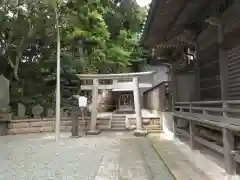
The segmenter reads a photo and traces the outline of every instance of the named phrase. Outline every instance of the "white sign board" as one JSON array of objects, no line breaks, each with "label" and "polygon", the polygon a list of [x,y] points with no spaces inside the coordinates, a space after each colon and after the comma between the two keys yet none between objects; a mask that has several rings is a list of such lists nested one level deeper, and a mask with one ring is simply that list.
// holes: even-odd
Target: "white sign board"
[{"label": "white sign board", "polygon": [[87,107],[87,98],[83,96],[79,96],[78,99],[78,103],[79,107]]}]

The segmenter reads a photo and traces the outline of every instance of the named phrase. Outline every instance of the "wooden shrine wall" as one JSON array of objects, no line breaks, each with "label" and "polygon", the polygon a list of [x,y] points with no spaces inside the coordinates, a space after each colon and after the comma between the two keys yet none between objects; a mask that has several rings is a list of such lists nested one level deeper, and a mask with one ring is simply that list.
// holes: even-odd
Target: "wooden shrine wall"
[{"label": "wooden shrine wall", "polygon": [[204,49],[202,49],[198,54],[199,61],[200,77],[200,96],[201,100],[217,100],[221,99],[220,77],[219,63],[218,56],[218,47],[217,43],[214,43]]},{"label": "wooden shrine wall", "polygon": [[240,45],[228,50],[227,54],[228,72],[228,92],[228,97],[230,100],[234,100],[238,99],[239,101],[240,97]]}]

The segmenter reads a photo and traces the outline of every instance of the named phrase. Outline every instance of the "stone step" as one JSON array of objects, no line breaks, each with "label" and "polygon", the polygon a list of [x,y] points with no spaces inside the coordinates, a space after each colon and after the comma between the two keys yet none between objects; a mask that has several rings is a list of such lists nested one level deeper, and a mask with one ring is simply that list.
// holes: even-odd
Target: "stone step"
[{"label": "stone step", "polygon": [[121,123],[119,124],[124,123],[125,125],[125,120],[123,121],[117,121],[113,120],[110,122],[115,123]]},{"label": "stone step", "polygon": [[147,125],[149,126],[144,126],[144,128],[148,130],[149,129],[161,129],[161,126],[159,125]]},{"label": "stone step", "polygon": [[112,124],[111,127],[124,127],[125,129],[125,124]]},{"label": "stone step", "polygon": [[122,118],[116,119],[118,118],[112,118],[112,121],[124,121],[126,120]]},{"label": "stone step", "polygon": [[125,121],[126,117],[112,117],[112,119],[122,119],[120,120],[124,119]]},{"label": "stone step", "polygon": [[123,125],[118,125],[112,124],[111,127],[118,127],[125,128],[127,126]]},{"label": "stone step", "polygon": [[120,116],[125,117],[126,115],[127,114],[123,114],[119,113],[120,114],[113,114],[113,116]]},{"label": "stone step", "polygon": [[103,130],[105,131],[129,131],[125,128],[119,128],[113,127],[115,128],[105,129]]},{"label": "stone step", "polygon": [[146,131],[149,131],[147,132],[152,134],[153,133],[162,133],[162,130],[160,129],[151,129]]},{"label": "stone step", "polygon": [[125,128],[125,124],[112,124],[112,126],[124,126]]},{"label": "stone step", "polygon": [[112,121],[112,124],[125,124],[125,121]]}]

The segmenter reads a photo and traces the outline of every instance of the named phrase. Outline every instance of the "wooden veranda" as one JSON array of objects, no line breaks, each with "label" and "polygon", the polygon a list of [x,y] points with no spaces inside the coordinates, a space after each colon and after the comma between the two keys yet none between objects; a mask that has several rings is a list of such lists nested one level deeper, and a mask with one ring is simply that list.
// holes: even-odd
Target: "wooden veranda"
[{"label": "wooden veranda", "polygon": [[170,1],[166,0],[153,0],[149,12],[142,38],[142,42],[145,46],[153,48],[155,53],[152,61],[157,61],[170,64],[172,87],[173,111],[174,131],[175,136],[183,136],[188,137],[192,149],[196,148],[196,143],[201,144],[223,155],[227,172],[231,174],[235,174],[240,162],[240,143],[239,139],[240,125],[240,35],[240,0],[174,0]]}]

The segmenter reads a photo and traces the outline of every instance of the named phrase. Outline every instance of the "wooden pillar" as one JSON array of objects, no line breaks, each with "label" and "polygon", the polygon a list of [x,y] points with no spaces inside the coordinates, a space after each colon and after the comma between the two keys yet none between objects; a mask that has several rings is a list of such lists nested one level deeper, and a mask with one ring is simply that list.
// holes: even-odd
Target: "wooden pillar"
[{"label": "wooden pillar", "polygon": [[[175,68],[173,64],[172,63],[171,70],[171,83],[172,99],[172,104],[171,102],[172,109],[172,113],[176,112],[175,111],[175,107],[177,92],[177,79],[175,71]],[[177,138],[178,134],[177,136],[177,124],[178,118],[174,116],[173,117],[172,121],[173,119],[172,127],[173,125],[173,134],[174,138]]]},{"label": "wooden pillar", "polygon": [[[227,72],[228,72],[227,67],[228,67],[227,60],[227,51],[221,48],[221,45],[224,41],[224,35],[223,26],[222,24],[218,26],[218,30],[219,56],[220,75],[221,91],[221,98],[223,101],[229,100],[228,99],[228,84],[227,79],[228,81]],[[236,149],[235,148],[234,135],[232,131],[224,127],[223,129],[222,127],[223,150],[225,163],[225,167],[226,171],[230,174],[235,174],[236,172],[236,161],[235,161],[231,152]],[[227,117],[227,113],[223,111],[223,115],[226,119]],[[227,108],[227,104],[224,102],[223,103],[223,108]]]},{"label": "wooden pillar", "polygon": [[200,72],[199,61],[200,63],[199,54],[199,45],[197,39],[195,44],[196,52],[196,59],[194,68],[195,78],[195,99],[196,101],[200,101],[201,100],[200,93]]},{"label": "wooden pillar", "polygon": [[172,96],[172,110],[174,113],[175,109],[175,105],[177,98],[177,78],[174,65],[172,65],[171,68],[171,82],[172,86],[171,84]]},{"label": "wooden pillar", "polygon": [[173,116],[173,134],[174,138],[178,138],[177,127],[177,117]]},{"label": "wooden pillar", "polygon": [[221,99],[224,100],[228,100],[228,93],[227,72],[228,71],[227,68],[228,67],[227,60],[227,52],[221,48],[219,48],[219,59],[220,71],[220,75],[221,91]]},{"label": "wooden pillar", "polygon": [[196,125],[195,122],[190,120],[189,123],[189,124],[190,140],[189,138],[190,142],[190,146],[193,150],[194,149],[196,148],[195,143],[194,136],[195,138],[196,127],[195,129]]},{"label": "wooden pillar", "polygon": [[79,108],[78,106],[74,106],[72,109],[71,120],[72,118],[72,126],[71,135],[72,133],[71,137],[75,138],[80,137],[79,134],[79,129],[78,125],[79,125],[78,121],[79,123],[78,118],[79,112]]},{"label": "wooden pillar", "polygon": [[224,148],[223,150],[224,154],[225,166],[226,171],[230,174],[235,174],[236,172],[236,162],[233,157],[231,153],[232,149],[233,151],[235,147],[234,142],[234,136],[231,130],[227,129],[228,128],[223,128],[222,130],[223,140],[223,144]]},{"label": "wooden pillar", "polygon": [[[194,121],[190,120],[188,121],[189,123],[189,132],[190,138],[189,136],[190,145],[191,149],[195,149],[196,148],[195,143],[196,143],[194,139],[196,131],[196,125]],[[190,113],[192,113],[192,106],[194,105],[190,104]]]},{"label": "wooden pillar", "polygon": [[87,134],[91,134],[94,135],[99,134],[99,130],[96,129],[97,117],[98,111],[97,107],[98,109],[98,92],[99,80],[97,79],[93,79],[93,83],[92,96],[92,103],[91,112],[90,125],[90,129],[87,133]]},{"label": "wooden pillar", "polygon": [[139,136],[144,136],[148,133],[147,132],[143,130],[142,125],[142,119],[141,106],[140,99],[139,82],[139,78],[137,77],[133,77],[133,84],[134,88],[133,86],[134,102],[135,111],[136,125],[136,130],[134,131],[134,135]]}]

